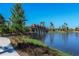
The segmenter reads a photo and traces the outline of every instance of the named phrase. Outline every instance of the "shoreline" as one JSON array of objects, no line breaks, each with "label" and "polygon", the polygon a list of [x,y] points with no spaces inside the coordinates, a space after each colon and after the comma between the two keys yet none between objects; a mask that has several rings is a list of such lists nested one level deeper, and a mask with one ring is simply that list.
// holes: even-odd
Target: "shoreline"
[{"label": "shoreline", "polygon": [[79,33],[79,31],[48,31],[48,33]]},{"label": "shoreline", "polygon": [[[57,49],[51,48],[50,48],[45,45],[40,41],[35,39],[30,39],[30,38],[25,42],[27,43],[20,43],[18,47],[15,47],[15,49],[17,52],[18,53],[20,54],[18,55],[25,56],[68,56],[70,55],[66,53]],[[11,44],[14,46],[15,44],[14,42],[14,45],[12,40],[15,40],[13,39],[9,39],[11,40]],[[36,43],[37,41],[39,43]],[[35,40],[36,42],[34,42]],[[33,41],[32,42],[32,40],[33,40]],[[26,48],[26,46],[27,46],[27,47]]]}]

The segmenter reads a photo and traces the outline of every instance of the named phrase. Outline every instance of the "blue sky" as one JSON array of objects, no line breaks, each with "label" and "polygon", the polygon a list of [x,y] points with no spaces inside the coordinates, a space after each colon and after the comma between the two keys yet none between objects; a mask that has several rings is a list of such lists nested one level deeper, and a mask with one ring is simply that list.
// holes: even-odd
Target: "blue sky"
[{"label": "blue sky", "polygon": [[[27,25],[30,25],[36,23],[34,24],[38,24],[42,21],[44,21],[46,26],[49,26],[51,21],[52,22],[53,22],[56,27],[57,27],[61,26],[64,22],[67,23],[68,23],[69,27],[75,28],[73,27],[79,26],[79,4],[69,4],[65,3],[61,4],[60,2],[60,4],[54,3],[46,4],[42,3],[44,4],[40,3],[41,4],[37,3],[36,4],[32,3],[27,3],[29,4],[26,3],[24,4],[22,4],[23,10],[24,8],[26,18],[28,21],[27,20]],[[0,13],[4,16],[6,20],[10,17],[11,13],[10,12],[11,8],[15,5],[10,3],[11,4],[6,3],[8,4],[2,4],[4,3],[0,4]]]}]

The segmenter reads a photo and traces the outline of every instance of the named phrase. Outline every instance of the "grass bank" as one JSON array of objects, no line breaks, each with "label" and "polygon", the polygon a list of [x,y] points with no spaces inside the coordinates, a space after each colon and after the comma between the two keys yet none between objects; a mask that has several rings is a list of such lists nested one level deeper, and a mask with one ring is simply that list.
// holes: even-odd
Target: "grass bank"
[{"label": "grass bank", "polygon": [[[16,40],[16,38],[17,38],[20,40],[20,43],[18,44],[17,45],[18,48],[16,50],[19,54],[23,56],[27,55],[32,56],[69,56],[69,54],[68,54],[56,49],[47,47],[47,46],[40,41],[35,39],[34,39],[24,36],[20,37],[19,38],[18,37],[14,37],[15,38],[11,39],[12,44],[15,45],[15,42],[14,44],[12,40]],[[18,40],[17,39],[17,41],[18,41]]]}]

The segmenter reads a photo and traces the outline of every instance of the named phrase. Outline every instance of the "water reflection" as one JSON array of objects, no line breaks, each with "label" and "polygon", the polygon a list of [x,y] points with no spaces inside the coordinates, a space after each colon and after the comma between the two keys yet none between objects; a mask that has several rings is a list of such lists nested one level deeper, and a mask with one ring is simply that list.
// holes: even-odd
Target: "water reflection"
[{"label": "water reflection", "polygon": [[76,32],[75,35],[76,39],[79,39],[79,33]]},{"label": "water reflection", "polygon": [[50,40],[50,46],[54,45],[53,44],[55,34],[51,34],[50,32],[49,36]]},{"label": "water reflection", "polygon": [[66,33],[62,33],[60,34],[62,38],[61,38],[64,44],[64,47],[67,43],[69,38],[67,37],[69,37],[69,33],[68,32]]},{"label": "water reflection", "polygon": [[53,47],[68,53],[70,53],[74,55],[79,55],[79,33],[73,32],[69,33],[55,33],[47,34],[43,41],[46,45],[52,48]]}]

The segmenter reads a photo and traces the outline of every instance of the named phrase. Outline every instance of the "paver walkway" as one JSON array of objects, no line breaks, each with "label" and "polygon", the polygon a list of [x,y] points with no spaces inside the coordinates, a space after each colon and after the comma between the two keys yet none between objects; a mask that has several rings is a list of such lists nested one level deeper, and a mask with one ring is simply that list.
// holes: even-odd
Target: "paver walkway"
[{"label": "paver walkway", "polygon": [[19,55],[14,49],[10,43],[11,43],[9,39],[10,38],[4,37],[0,37],[0,56],[19,56]]}]

